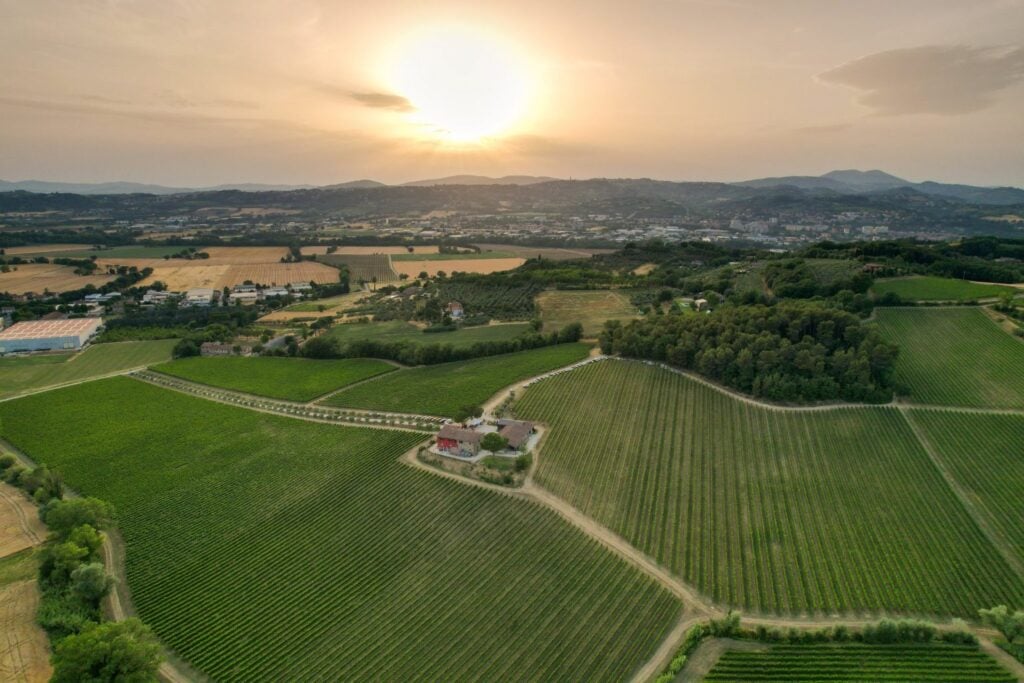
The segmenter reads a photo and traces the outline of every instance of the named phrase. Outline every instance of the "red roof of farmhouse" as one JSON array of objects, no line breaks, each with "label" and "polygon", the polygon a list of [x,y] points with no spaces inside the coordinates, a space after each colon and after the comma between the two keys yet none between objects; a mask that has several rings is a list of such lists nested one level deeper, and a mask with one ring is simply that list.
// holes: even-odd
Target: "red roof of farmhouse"
[{"label": "red roof of farmhouse", "polygon": [[9,328],[0,332],[0,340],[12,340],[48,337],[56,337],[75,336],[92,331],[101,322],[96,318],[77,318],[79,319],[43,320],[18,322]]}]

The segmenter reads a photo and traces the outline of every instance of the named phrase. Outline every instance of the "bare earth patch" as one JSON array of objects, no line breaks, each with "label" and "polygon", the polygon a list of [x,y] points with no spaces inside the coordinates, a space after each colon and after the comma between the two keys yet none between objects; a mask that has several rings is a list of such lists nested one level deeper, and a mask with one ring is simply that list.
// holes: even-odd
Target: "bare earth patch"
[{"label": "bare earth patch", "polygon": [[39,518],[36,507],[21,492],[7,484],[0,484],[0,557],[4,557],[41,543],[46,537],[46,529]]},{"label": "bare earth patch", "polygon": [[39,599],[39,594],[35,580],[14,582],[0,588],[0,632],[4,633],[0,641],[0,680],[24,683],[41,683],[49,680],[52,672],[49,662],[49,645],[44,631],[36,625],[35,617]]}]

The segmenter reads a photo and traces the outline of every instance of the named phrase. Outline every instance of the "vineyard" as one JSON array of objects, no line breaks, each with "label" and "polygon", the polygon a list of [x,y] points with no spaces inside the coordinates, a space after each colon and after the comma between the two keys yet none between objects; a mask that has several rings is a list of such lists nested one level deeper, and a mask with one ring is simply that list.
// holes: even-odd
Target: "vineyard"
[{"label": "vineyard", "polygon": [[1004,293],[1017,291],[1012,287],[1004,285],[970,282],[972,281],[927,276],[913,276],[900,278],[877,280],[871,288],[871,292],[877,299],[891,292],[906,301],[965,301],[997,297]]},{"label": "vineyard", "polygon": [[154,368],[163,373],[191,381],[247,393],[294,401],[308,401],[341,387],[394,370],[396,366],[379,360],[369,359],[319,360],[295,358],[257,357],[250,358],[234,357],[194,357],[177,360]]},{"label": "vineyard", "polygon": [[514,410],[519,416],[551,425],[535,481],[618,533],[718,603],[751,612],[822,614],[879,612],[974,617],[980,604],[1024,604],[1024,580],[1009,567],[958,501],[921,446],[902,414],[896,408],[857,408],[811,412],[776,411],[744,403],[680,375],[637,362],[605,360],[541,382],[529,388]]},{"label": "vineyard", "polygon": [[140,616],[174,652],[217,681],[334,680],[623,680],[648,659],[679,616],[680,606],[670,594],[544,507],[412,469],[396,459],[422,437],[405,433],[317,424],[255,413],[170,392],[119,377],[0,404],[4,436],[37,460],[60,469],[70,487],[113,502],[127,547],[127,578]]},{"label": "vineyard", "polygon": [[442,301],[455,300],[461,302],[469,315],[483,314],[493,318],[502,320],[529,319],[535,316],[536,312],[534,298],[542,289],[536,285],[512,285],[508,284],[483,285],[472,282],[441,282],[438,291],[438,298]]},{"label": "vineyard", "polygon": [[966,488],[974,504],[983,511],[989,523],[999,530],[1014,548],[1018,557],[1024,562],[1024,517],[1021,513],[1021,493],[1024,489],[1024,458],[1020,452],[1024,441],[1024,416],[963,414],[947,411],[914,409],[910,417],[922,427],[927,438],[960,485]]},{"label": "vineyard", "polygon": [[590,346],[574,343],[557,345],[515,353],[403,370],[337,393],[323,401],[323,405],[397,412],[408,412],[431,415],[451,416],[462,407],[482,404],[501,389],[522,380],[581,360],[589,354]]},{"label": "vineyard", "polygon": [[327,334],[344,344],[350,342],[366,340],[382,343],[407,342],[424,345],[431,344],[449,344],[455,347],[467,347],[480,342],[505,341],[524,335],[530,329],[528,323],[476,326],[450,331],[425,333],[420,327],[404,321],[385,321],[387,322],[338,324],[331,328]]},{"label": "vineyard", "polygon": [[1024,408],[1024,343],[1003,331],[977,308],[941,308],[883,309],[876,310],[880,331],[887,340],[899,344],[900,350],[895,367],[897,384],[908,387],[911,401],[927,404],[1009,408]]},{"label": "vineyard", "polygon": [[4,380],[0,384],[0,398],[35,389],[87,379],[169,360],[176,340],[159,340],[97,344],[76,355],[31,356],[5,359],[0,359],[0,374]]},{"label": "vineyard", "polygon": [[860,644],[812,644],[790,645],[772,645],[764,650],[727,650],[704,680],[709,681],[872,681],[879,682],[938,681],[952,683],[1012,682],[1017,679],[986,654],[973,646],[929,644],[870,645]]},{"label": "vineyard", "polygon": [[334,265],[343,265],[347,267],[350,275],[350,281],[355,287],[360,281],[382,285],[399,281],[398,275],[393,268],[390,256],[386,254],[335,254],[316,256],[319,262]]}]

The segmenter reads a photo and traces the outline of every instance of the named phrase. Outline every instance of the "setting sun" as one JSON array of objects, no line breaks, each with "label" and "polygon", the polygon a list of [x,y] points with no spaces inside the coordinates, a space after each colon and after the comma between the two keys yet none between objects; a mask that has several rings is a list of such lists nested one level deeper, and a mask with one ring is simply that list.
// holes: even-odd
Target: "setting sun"
[{"label": "setting sun", "polygon": [[494,39],[462,29],[433,30],[417,36],[401,48],[393,70],[394,86],[398,94],[408,99],[413,109],[409,115],[411,121],[420,126],[428,136],[452,142],[471,143],[506,132],[520,120],[527,109],[530,93],[530,80],[526,64],[511,49]]}]

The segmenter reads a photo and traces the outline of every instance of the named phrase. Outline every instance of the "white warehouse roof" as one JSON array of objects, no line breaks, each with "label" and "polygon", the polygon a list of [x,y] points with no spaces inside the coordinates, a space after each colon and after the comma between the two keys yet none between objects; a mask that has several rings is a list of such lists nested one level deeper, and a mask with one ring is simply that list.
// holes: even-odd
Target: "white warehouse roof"
[{"label": "white warehouse roof", "polygon": [[76,319],[44,320],[19,322],[0,332],[0,341],[9,341],[30,339],[80,336],[92,334],[103,322],[98,318],[78,318]]}]

